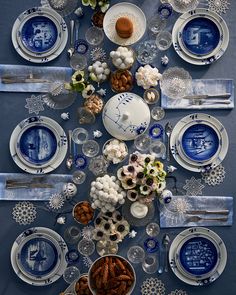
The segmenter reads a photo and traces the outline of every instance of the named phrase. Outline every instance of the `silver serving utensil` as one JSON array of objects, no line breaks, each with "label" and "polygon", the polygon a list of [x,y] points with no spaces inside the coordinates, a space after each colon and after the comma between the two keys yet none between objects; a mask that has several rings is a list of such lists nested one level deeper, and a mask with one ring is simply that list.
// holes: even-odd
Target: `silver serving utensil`
[{"label": "silver serving utensil", "polygon": [[170,161],[170,138],[173,128],[172,124],[170,122],[167,122],[166,126],[165,124],[165,132],[167,136],[167,161]]},{"label": "silver serving utensil", "polygon": [[75,40],[76,42],[79,38],[79,32],[80,24],[79,20],[76,20],[75,23]]},{"label": "silver serving utensil", "polygon": [[205,99],[207,100],[199,99],[193,99],[192,102],[192,104],[196,105],[211,104],[229,104],[232,102],[229,100],[209,100]]},{"label": "silver serving utensil", "polygon": [[68,56],[70,59],[71,57],[74,53],[75,52],[74,45],[74,28],[75,22],[76,21],[72,20],[70,22],[70,48],[67,50]]},{"label": "silver serving utensil", "polygon": [[69,130],[68,133],[69,150],[69,154],[66,160],[66,167],[70,170],[72,168],[73,164],[72,147],[72,130]]},{"label": "silver serving utensil", "polygon": [[164,246],[165,250],[164,266],[164,271],[167,272],[168,272],[168,246],[170,242],[170,237],[166,234],[165,234],[162,240],[162,245]]},{"label": "silver serving utensil", "polygon": [[194,95],[184,96],[183,99],[214,99],[218,98],[225,99],[229,99],[231,97],[231,93],[226,93],[222,94],[211,94],[207,95],[209,94],[203,95]]},{"label": "silver serving utensil", "polygon": [[5,188],[8,189],[13,189],[30,188],[52,188],[55,187],[51,184],[45,183],[25,183],[27,182],[23,183],[24,182],[20,183],[20,182],[18,183],[6,183]]},{"label": "silver serving utensil", "polygon": [[229,210],[191,210],[184,212],[189,215],[201,214],[208,215],[208,214],[211,215],[211,214],[216,215],[214,214],[223,215],[227,215],[229,214]]},{"label": "silver serving utensil", "polygon": [[206,221],[217,221],[226,222],[228,219],[228,217],[216,218],[205,218],[198,216],[193,216],[189,217],[186,221],[187,223],[191,222]]}]

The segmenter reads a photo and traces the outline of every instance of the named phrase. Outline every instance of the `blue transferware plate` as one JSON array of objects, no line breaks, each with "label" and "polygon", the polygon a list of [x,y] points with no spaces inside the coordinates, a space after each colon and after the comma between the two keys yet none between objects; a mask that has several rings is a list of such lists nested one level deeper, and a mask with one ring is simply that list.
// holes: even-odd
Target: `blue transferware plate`
[{"label": "blue transferware plate", "polygon": [[200,237],[195,237],[188,240],[183,244],[180,250],[179,257],[180,262],[184,270],[190,274],[196,276],[200,276],[204,275],[213,271],[217,264],[218,260],[218,255],[217,250],[214,244],[208,239],[204,237],[198,236]]},{"label": "blue transferware plate", "polygon": [[56,42],[58,37],[58,33],[57,28],[54,22],[49,18],[45,16],[35,16],[26,21],[22,28],[21,33],[21,39],[23,44],[26,48],[32,52],[39,53],[47,52],[48,51],[53,48]]},{"label": "blue transferware plate", "polygon": [[20,263],[24,270],[29,274],[35,277],[40,277],[49,275],[53,270],[56,266],[58,262],[58,253],[56,248],[54,244],[49,240],[43,237],[36,237],[26,242],[22,248],[18,258],[19,258]]},{"label": "blue transferware plate", "polygon": [[182,36],[183,43],[187,50],[192,53],[198,55],[203,55],[201,56],[207,55],[214,51],[217,47],[220,41],[220,32],[215,22],[207,18],[203,17],[198,17],[191,20],[185,25],[183,29]]},{"label": "blue transferware plate", "polygon": [[185,153],[187,157],[194,161],[204,162],[210,160],[217,152],[219,147],[220,141],[219,143],[219,138],[216,132],[211,126],[204,124],[195,124],[186,129],[182,137],[182,141],[181,143],[183,152]]},{"label": "blue transferware plate", "polygon": [[26,161],[32,164],[38,165],[42,165],[46,163],[52,159],[56,153],[57,149],[57,140],[55,134],[47,127],[38,125],[27,128],[22,134],[19,141],[19,149],[21,154]]}]

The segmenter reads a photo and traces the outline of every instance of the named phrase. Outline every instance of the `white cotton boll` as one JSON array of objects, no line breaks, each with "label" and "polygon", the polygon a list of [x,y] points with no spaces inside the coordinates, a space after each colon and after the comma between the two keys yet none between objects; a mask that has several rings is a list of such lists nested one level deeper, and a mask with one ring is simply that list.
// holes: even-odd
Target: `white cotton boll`
[{"label": "white cotton boll", "polygon": [[94,203],[97,207],[99,207],[101,203],[99,200],[95,200]]},{"label": "white cotton boll", "polygon": [[115,51],[111,51],[110,53],[110,57],[112,57],[112,58],[116,56],[116,52]]},{"label": "white cotton boll", "polygon": [[104,194],[104,192],[103,191],[99,191],[98,194],[98,196],[103,196]]},{"label": "white cotton boll", "polygon": [[103,73],[103,69],[104,68],[98,67],[95,69],[95,73],[98,75]]},{"label": "white cotton boll", "polygon": [[123,199],[119,201],[120,204],[124,204],[125,202],[125,200]]},{"label": "white cotton boll", "polygon": [[116,177],[115,176],[111,176],[111,180],[114,181],[116,181]]},{"label": "white cotton boll", "polygon": [[122,64],[122,59],[121,58],[117,58],[115,61],[115,64],[118,66]]},{"label": "white cotton boll", "polygon": [[104,70],[104,74],[108,76],[110,73],[110,68],[109,70],[108,68]]},{"label": "white cotton boll", "polygon": [[94,210],[98,207],[93,203],[92,202],[91,206]]},{"label": "white cotton boll", "polygon": [[129,58],[133,57],[133,52],[129,50],[128,49],[127,56],[127,57],[131,57]]},{"label": "white cotton boll", "polygon": [[107,79],[107,75],[103,74],[102,77],[102,79],[101,80],[105,81]]},{"label": "white cotton boll", "polygon": [[93,69],[93,66],[89,66],[88,69],[90,73]]},{"label": "white cotton boll", "polygon": [[99,182],[96,182],[96,186],[95,184],[96,189],[101,190],[103,189],[103,185]]},{"label": "white cotton boll", "polygon": [[93,185],[93,187],[91,187],[91,191],[93,194],[96,190],[96,189]]},{"label": "white cotton boll", "polygon": [[97,77],[99,82],[100,81],[101,81],[103,77],[102,73],[101,75],[100,73]]},{"label": "white cotton boll", "polygon": [[102,65],[101,61],[97,61],[93,64],[100,66]]},{"label": "white cotton boll", "polygon": [[101,64],[104,69],[108,67],[107,63],[105,62],[104,62]]},{"label": "white cotton boll", "polygon": [[120,66],[119,65],[120,69],[124,69],[128,66],[124,63],[123,62]]}]

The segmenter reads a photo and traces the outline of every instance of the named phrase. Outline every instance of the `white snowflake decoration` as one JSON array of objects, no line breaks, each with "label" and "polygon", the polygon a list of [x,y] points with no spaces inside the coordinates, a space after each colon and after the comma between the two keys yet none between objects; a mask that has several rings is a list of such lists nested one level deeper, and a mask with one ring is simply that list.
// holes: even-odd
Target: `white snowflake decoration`
[{"label": "white snowflake decoration", "polygon": [[64,120],[66,121],[70,119],[70,115],[69,112],[65,112],[61,114],[60,117]]},{"label": "white snowflake decoration", "polygon": [[129,238],[133,238],[132,239],[136,237],[137,233],[135,230],[132,230],[129,234]]},{"label": "white snowflake decoration", "polygon": [[86,266],[84,267],[90,268],[93,263],[93,262],[88,256],[84,256],[83,259],[83,264]]},{"label": "white snowflake decoration", "polygon": [[227,10],[229,9],[230,3],[228,0],[208,0],[209,11],[210,10],[211,10],[219,14],[226,13]]},{"label": "white snowflake decoration", "polygon": [[15,221],[21,225],[25,225],[30,224],[35,220],[37,212],[36,213],[36,208],[32,203],[25,201],[23,202],[21,202],[17,203],[13,209],[12,215],[13,213],[13,219],[15,219]]},{"label": "white snowflake decoration", "polygon": [[189,202],[185,199],[181,198],[177,198],[172,201],[170,205],[172,210],[177,213],[182,214],[186,213],[191,207]]},{"label": "white snowflake decoration", "polygon": [[169,295],[188,295],[186,291],[182,290],[176,290],[178,289],[175,290],[168,294]]},{"label": "white snowflake decoration", "polygon": [[82,237],[85,239],[91,240],[92,239],[94,227],[92,226],[87,226],[83,228],[82,231]]},{"label": "white snowflake decoration", "polygon": [[90,54],[92,61],[97,61],[97,60],[101,61],[105,61],[106,59],[106,53],[103,48],[97,47],[93,49]]},{"label": "white snowflake decoration", "polygon": [[58,83],[53,83],[51,87],[50,92],[52,96],[58,96],[60,93],[61,95],[64,89],[64,83],[56,82]]},{"label": "white snowflake decoration", "polygon": [[178,169],[174,166],[170,165],[168,166],[167,167],[167,171],[168,173],[172,173]]},{"label": "white snowflake decoration", "polygon": [[190,180],[186,180],[186,184],[183,187],[184,191],[185,189],[187,194],[189,196],[195,196],[202,195],[202,191],[205,186],[201,183],[201,179],[196,179],[195,177],[191,177],[191,179]]},{"label": "white snowflake decoration", "polygon": [[66,223],[66,217],[64,216],[60,216],[62,217],[57,218],[57,223],[62,225]]},{"label": "white snowflake decoration", "polygon": [[48,205],[51,210],[58,210],[62,208],[64,204],[65,200],[63,196],[61,194],[57,193],[56,194],[52,194],[50,198],[49,197],[49,201]]},{"label": "white snowflake decoration", "polygon": [[44,103],[43,99],[41,95],[37,96],[33,95],[29,98],[26,98],[27,105],[26,103],[25,108],[28,109],[29,113],[29,114],[34,113],[37,115],[39,114],[39,112],[44,110],[44,106],[43,108]]},{"label": "white snowflake decoration", "polygon": [[162,65],[166,66],[166,64],[167,66],[169,62],[169,58],[165,55],[166,56],[161,57],[161,61]]},{"label": "white snowflake decoration", "polygon": [[94,138],[98,138],[102,137],[103,133],[99,130],[95,130],[94,132],[93,130],[93,136]]},{"label": "white snowflake decoration", "polygon": [[164,283],[160,280],[156,278],[148,278],[142,283],[141,288],[141,294],[144,295],[164,295],[165,293],[165,288]]},{"label": "white snowflake decoration", "polygon": [[107,91],[105,90],[107,89],[102,88],[96,92],[102,96],[105,96]]},{"label": "white snowflake decoration", "polygon": [[215,168],[208,171],[202,173],[202,178],[205,183],[211,186],[219,185],[219,184],[223,183],[225,176],[226,173],[224,168],[221,163],[220,165]]}]

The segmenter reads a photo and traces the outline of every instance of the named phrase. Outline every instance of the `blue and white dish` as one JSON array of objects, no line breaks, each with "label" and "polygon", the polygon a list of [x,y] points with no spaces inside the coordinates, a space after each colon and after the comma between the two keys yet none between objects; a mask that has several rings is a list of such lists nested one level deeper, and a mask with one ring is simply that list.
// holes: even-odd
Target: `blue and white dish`
[{"label": "blue and white dish", "polygon": [[45,7],[34,7],[23,12],[16,20],[13,26],[12,31],[12,39],[13,45],[17,52],[25,59],[32,62],[37,63],[43,63],[48,62],[54,59],[61,54],[65,47],[67,42],[68,36],[68,32],[66,24],[62,17],[55,11],[49,8]]},{"label": "blue and white dish", "polygon": [[25,22],[22,28],[21,32],[21,36],[22,42],[26,48],[33,52],[39,53],[44,52],[46,52],[52,48],[53,48],[56,42],[58,34],[57,28],[53,21],[50,19],[44,16],[34,16],[36,17],[30,19]]},{"label": "blue and white dish", "polygon": [[[172,35],[173,45],[176,52],[182,59],[189,63],[196,65],[208,65],[214,62],[220,58],[224,53],[228,47],[229,39],[229,31],[226,23],[221,16],[214,12],[204,8],[199,8],[185,13],[178,18],[174,26],[172,31]],[[211,24],[211,32],[215,31],[215,32],[219,31],[219,33],[211,43],[208,39],[208,44],[212,43],[210,47],[204,47],[204,50],[197,48],[196,43],[194,46],[193,42],[198,43],[198,40],[201,35],[195,32],[196,38],[192,38],[193,39],[191,42],[191,38],[187,38],[192,34],[186,34],[186,32],[190,33],[189,29],[192,28],[191,25],[195,26],[198,21],[203,21],[203,19],[205,23]],[[183,32],[184,28],[189,30],[185,32],[185,39],[183,39]],[[185,45],[190,42],[192,45]],[[206,37],[204,34],[204,40]]]},{"label": "blue and white dish", "polygon": [[[209,169],[213,169],[219,165],[224,159],[226,155],[228,150],[229,142],[227,132],[223,125],[215,118],[207,114],[200,113],[196,113],[187,116],[183,118],[177,123],[173,129],[170,139],[170,148],[173,156],[176,161],[184,168],[191,171],[196,172],[203,172]],[[200,158],[202,156],[193,158],[192,154],[188,151],[190,157],[186,155],[185,151],[183,150],[182,143],[182,137],[185,131],[192,126],[198,125],[201,124],[206,125],[209,130],[213,130],[217,134],[218,140],[217,139],[218,144],[213,146],[215,148],[208,150],[212,152],[204,154],[208,156],[204,159],[204,157]],[[218,148],[216,152],[214,152],[218,146]]]},{"label": "blue and white dish", "polygon": [[65,157],[67,152],[68,144],[67,138],[65,132],[59,124],[50,118],[42,116],[34,116],[26,119],[19,123],[13,131],[10,140],[10,152],[14,161],[20,168],[29,173],[36,174],[43,174],[51,172],[61,164]]},{"label": "blue and white dish", "polygon": [[218,152],[220,141],[219,143],[219,138],[217,132],[210,126],[206,124],[202,123],[192,125],[185,130],[182,136],[181,141],[181,146],[183,151],[188,158],[193,161],[204,162],[208,161]]},{"label": "blue and white dish", "polygon": [[171,245],[169,251],[169,262],[172,270],[179,279],[190,285],[197,286],[201,286],[209,284],[215,281],[223,272],[227,261],[227,251],[224,243],[220,237],[215,232],[203,227],[195,227],[184,230],[176,236]]},{"label": "blue and white dish", "polygon": [[11,251],[11,263],[14,270],[18,277],[27,283],[36,286],[43,286],[48,285],[58,280],[63,274],[67,266],[67,262],[65,256],[68,251],[67,245],[58,233],[48,228],[41,227],[37,227],[26,230],[18,236],[13,245]]},{"label": "blue and white dish", "polygon": [[213,52],[217,47],[220,41],[220,32],[215,22],[208,18],[201,17],[197,17],[192,19],[185,24],[182,31],[182,40],[187,50],[195,55],[199,55],[204,56],[209,54]]},{"label": "blue and white dish", "polygon": [[21,154],[24,159],[28,162],[39,166],[49,162],[53,158],[57,151],[57,137],[51,129],[46,126],[37,125],[28,128],[22,132],[20,137],[18,141],[18,147]]}]

